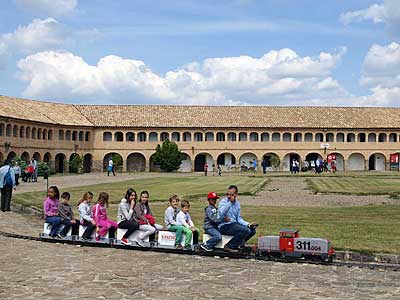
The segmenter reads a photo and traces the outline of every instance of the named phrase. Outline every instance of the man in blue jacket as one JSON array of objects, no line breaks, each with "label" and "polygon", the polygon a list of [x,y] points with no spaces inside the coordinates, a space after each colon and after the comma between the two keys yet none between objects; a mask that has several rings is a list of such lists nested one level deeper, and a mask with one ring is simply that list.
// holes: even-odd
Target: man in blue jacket
[{"label": "man in blue jacket", "polygon": [[234,185],[229,185],[227,193],[227,197],[222,199],[219,205],[218,212],[218,218],[223,221],[219,225],[219,229],[221,234],[233,236],[233,238],[224,246],[224,250],[228,252],[235,253],[239,252],[238,248],[244,245],[246,241],[255,235],[258,224],[254,223],[250,223],[246,221],[241,217],[240,210],[240,204],[237,200],[238,188]]},{"label": "man in blue jacket", "polygon": [[15,178],[15,174],[13,169],[11,165],[11,161],[7,160],[6,160],[4,164],[0,169],[0,178],[1,200],[1,211],[5,212],[6,211],[11,211],[10,206],[13,188],[15,189],[16,185]]}]

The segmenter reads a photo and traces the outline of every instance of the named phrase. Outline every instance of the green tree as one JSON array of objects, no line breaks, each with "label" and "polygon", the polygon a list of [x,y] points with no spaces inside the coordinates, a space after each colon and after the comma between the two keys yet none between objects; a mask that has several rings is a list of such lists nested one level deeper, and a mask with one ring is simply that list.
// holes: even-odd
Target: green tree
[{"label": "green tree", "polygon": [[179,169],[182,161],[185,158],[183,153],[179,150],[177,144],[166,139],[161,146],[157,144],[156,151],[154,156],[154,160],[155,164],[159,165],[162,171],[171,172]]},{"label": "green tree", "polygon": [[82,162],[83,160],[81,156],[75,153],[72,159],[69,164],[69,172],[72,173],[78,173],[82,168]]}]

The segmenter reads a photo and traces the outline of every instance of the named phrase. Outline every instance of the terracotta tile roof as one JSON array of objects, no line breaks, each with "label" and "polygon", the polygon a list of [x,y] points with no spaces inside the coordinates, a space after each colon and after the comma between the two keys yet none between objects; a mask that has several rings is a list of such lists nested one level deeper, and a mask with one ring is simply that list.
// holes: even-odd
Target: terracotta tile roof
[{"label": "terracotta tile roof", "polygon": [[154,105],[77,105],[28,100],[23,99],[0,96],[0,116],[56,124],[80,126],[112,127],[161,128],[290,128],[340,128],[345,129],[366,128],[387,128],[400,129],[400,108],[366,107],[321,107],[235,106],[198,106]]},{"label": "terracotta tile roof", "polygon": [[65,104],[21,99],[4,96],[0,96],[0,116],[27,120],[46,123],[76,126],[93,126],[86,118],[86,117],[79,112],[75,106],[69,104]]},{"label": "terracotta tile roof", "polygon": [[260,128],[264,127],[277,128],[345,128],[400,128],[400,108],[379,108],[339,107],[290,107],[262,106],[191,106],[133,105],[78,105],[77,107],[95,126],[104,127],[143,127],[212,128]]}]

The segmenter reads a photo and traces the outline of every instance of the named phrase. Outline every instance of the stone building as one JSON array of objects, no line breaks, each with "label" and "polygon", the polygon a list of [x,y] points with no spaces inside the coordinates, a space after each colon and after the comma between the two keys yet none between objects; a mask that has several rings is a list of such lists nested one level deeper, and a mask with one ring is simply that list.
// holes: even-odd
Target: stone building
[{"label": "stone building", "polygon": [[233,106],[183,106],[149,105],[75,105],[29,100],[0,96],[0,161],[18,156],[25,160],[35,157],[39,161],[45,161],[58,172],[68,172],[68,162],[76,155],[83,156],[83,168],[85,172],[105,170],[110,155],[119,155],[122,162],[120,167],[122,172],[154,171],[158,169],[152,157],[158,144],[167,139],[176,142],[186,157],[181,166],[180,171],[202,171],[205,161],[211,167],[220,163],[225,171],[238,170],[243,163],[248,166],[255,159],[259,165],[264,158],[270,170],[289,171],[291,160],[297,159],[300,163],[326,157],[330,154],[336,154],[336,163],[338,170],[388,170],[390,154],[400,152],[400,108],[322,107]]}]

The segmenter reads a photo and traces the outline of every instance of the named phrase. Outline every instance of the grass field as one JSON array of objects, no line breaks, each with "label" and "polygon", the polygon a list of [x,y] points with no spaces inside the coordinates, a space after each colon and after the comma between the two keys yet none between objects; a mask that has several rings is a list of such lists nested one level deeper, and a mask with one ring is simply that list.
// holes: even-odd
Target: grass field
[{"label": "grass field", "polygon": [[[99,193],[104,191],[110,194],[110,203],[119,203],[124,196],[127,188],[132,187],[139,193],[143,190],[149,190],[151,201],[167,201],[172,194],[177,194],[182,198],[191,199],[201,197],[206,197],[208,192],[214,191],[220,194],[226,192],[227,188],[230,184],[234,184],[238,186],[242,194],[252,195],[268,182],[269,180],[261,177],[239,176],[231,176],[213,177],[209,177],[157,177],[109,183],[94,185],[69,188],[65,190],[60,187],[60,193],[67,191],[71,193],[71,203],[77,203],[82,196],[84,192],[89,191],[93,192],[96,200]],[[14,202],[27,206],[33,206],[41,208],[46,194],[45,190],[40,192],[34,192],[18,194],[13,197]]]},{"label": "grass field", "polygon": [[321,177],[307,178],[306,180],[310,189],[317,193],[339,193],[344,194],[367,195],[378,195],[387,194],[395,196],[400,195],[400,178],[391,176],[369,176],[367,177]]}]

